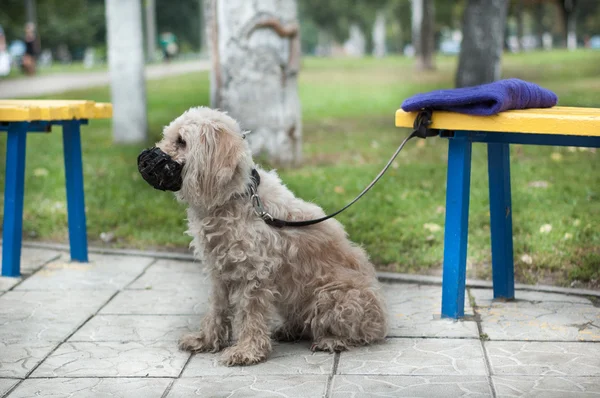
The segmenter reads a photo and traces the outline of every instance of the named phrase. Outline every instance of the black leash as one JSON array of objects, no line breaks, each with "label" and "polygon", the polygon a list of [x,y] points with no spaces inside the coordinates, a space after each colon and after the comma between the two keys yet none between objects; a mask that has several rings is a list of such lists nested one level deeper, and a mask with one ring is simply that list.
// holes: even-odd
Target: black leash
[{"label": "black leash", "polygon": [[385,166],[370,184],[353,200],[341,209],[329,215],[316,219],[300,221],[288,221],[275,218],[270,214],[265,209],[260,198],[257,193],[257,188],[260,182],[260,178],[255,170],[252,171],[253,184],[251,184],[250,189],[251,200],[256,214],[264,220],[267,224],[278,228],[285,227],[300,227],[313,225],[327,220],[336,216],[351,206],[356,202],[372,188],[389,168],[394,160],[409,140],[416,137],[424,139],[428,137],[436,136],[438,133],[429,129],[432,122],[431,119],[432,114],[431,110],[421,110],[417,116],[413,126],[414,130],[409,136],[404,139],[398,148]]}]

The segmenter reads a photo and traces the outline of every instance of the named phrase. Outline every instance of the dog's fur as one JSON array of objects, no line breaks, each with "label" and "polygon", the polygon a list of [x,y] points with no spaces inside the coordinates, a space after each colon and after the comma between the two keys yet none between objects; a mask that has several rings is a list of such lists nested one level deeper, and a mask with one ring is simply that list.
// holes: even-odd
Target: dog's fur
[{"label": "dog's fur", "polygon": [[[271,351],[271,336],[280,341],[312,339],[312,350],[337,351],[385,339],[387,331],[387,315],[374,270],[364,250],[349,241],[342,225],[333,219],[308,227],[278,229],[268,225],[256,215],[247,192],[252,169],[257,168],[261,181],[257,191],[266,209],[276,218],[291,220],[306,220],[324,216],[322,208],[295,197],[283,184],[274,171],[267,172],[254,165],[249,147],[237,122],[224,113],[204,107],[190,109],[164,129],[164,138],[156,145],[175,160],[184,164],[182,188],[175,195],[188,205],[189,234],[193,237],[192,245],[196,255],[206,266],[212,282],[211,304],[202,322],[200,332],[182,337],[179,348],[195,352],[217,352],[224,349],[221,361],[227,365],[249,365],[265,360]],[[271,333],[270,324],[278,315],[283,322]],[[230,339],[238,340],[229,348]]]}]

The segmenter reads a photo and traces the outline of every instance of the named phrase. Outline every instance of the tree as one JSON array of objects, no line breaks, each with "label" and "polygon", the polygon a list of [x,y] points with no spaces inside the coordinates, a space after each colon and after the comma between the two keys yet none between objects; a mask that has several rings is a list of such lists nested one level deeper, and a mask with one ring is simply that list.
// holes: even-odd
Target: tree
[{"label": "tree", "polygon": [[434,69],[433,60],[435,41],[435,26],[434,5],[433,0],[411,0],[412,12],[412,29],[413,35],[412,39],[417,59],[417,67],[422,70],[429,70]]},{"label": "tree", "polygon": [[253,131],[247,138],[254,153],[265,152],[273,162],[283,165],[294,165],[300,161],[302,140],[300,103],[298,98],[297,79],[300,62],[300,41],[295,0],[281,0],[277,3],[261,0],[205,0],[205,13],[209,47],[212,62],[211,75],[211,106],[225,110],[240,122],[242,129]]},{"label": "tree", "polygon": [[577,47],[576,22],[577,0],[558,0],[558,6],[562,16],[566,34],[567,34],[567,48],[570,50],[575,50]]},{"label": "tree", "polygon": [[499,79],[501,75],[501,57],[503,48],[502,44],[507,10],[507,0],[469,0],[463,15],[462,37],[463,36],[456,79],[456,87],[464,87],[488,83]]},{"label": "tree", "polygon": [[147,135],[147,123],[144,66],[142,23],[142,9],[140,0],[106,0],[106,9],[108,52],[111,94],[111,99],[113,106],[113,138],[116,143],[138,143],[145,142]]}]

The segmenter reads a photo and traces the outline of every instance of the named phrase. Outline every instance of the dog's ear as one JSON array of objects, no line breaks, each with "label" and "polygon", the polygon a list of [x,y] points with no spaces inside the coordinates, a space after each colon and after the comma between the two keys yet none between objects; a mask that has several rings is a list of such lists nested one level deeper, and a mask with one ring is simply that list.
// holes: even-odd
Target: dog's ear
[{"label": "dog's ear", "polygon": [[188,143],[188,150],[184,172],[184,183],[182,187],[181,197],[189,203],[202,203],[206,205],[210,203],[220,203],[231,195],[227,186],[234,178],[236,170],[244,155],[244,147],[242,137],[228,131],[226,126],[219,123],[207,123],[197,128],[190,143]]},{"label": "dog's ear", "polygon": [[214,167],[213,173],[215,180],[217,186],[221,186],[229,182],[233,177],[236,169],[241,159],[242,153],[242,148],[240,144],[240,137],[224,132],[218,132],[215,141],[215,149],[213,152],[214,159],[210,159],[210,162]]}]

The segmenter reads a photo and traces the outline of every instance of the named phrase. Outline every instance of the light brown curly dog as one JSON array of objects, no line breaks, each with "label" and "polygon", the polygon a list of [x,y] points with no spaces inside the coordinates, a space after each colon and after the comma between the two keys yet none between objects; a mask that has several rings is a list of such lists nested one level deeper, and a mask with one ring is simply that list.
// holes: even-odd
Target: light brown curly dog
[{"label": "light brown curly dog", "polygon": [[271,323],[279,317],[282,322],[273,333],[273,338],[282,341],[312,339],[312,350],[337,351],[382,340],[387,335],[387,314],[374,269],[364,250],[351,242],[341,224],[332,219],[313,226],[297,228],[276,228],[268,225],[255,213],[248,193],[252,169],[256,169],[260,177],[258,193],[268,211],[276,218],[287,220],[306,220],[324,216],[323,209],[297,198],[283,184],[274,171],[266,172],[254,164],[249,147],[237,122],[224,113],[204,107],[190,109],[164,129],[164,137],[156,146],[183,166],[183,184],[175,196],[188,205],[189,234],[193,237],[192,245],[196,255],[208,269],[212,285],[210,307],[202,322],[200,331],[183,337],[179,344],[181,349],[196,352],[217,352],[224,349],[221,362],[227,365],[247,365],[265,361],[271,350]]}]

